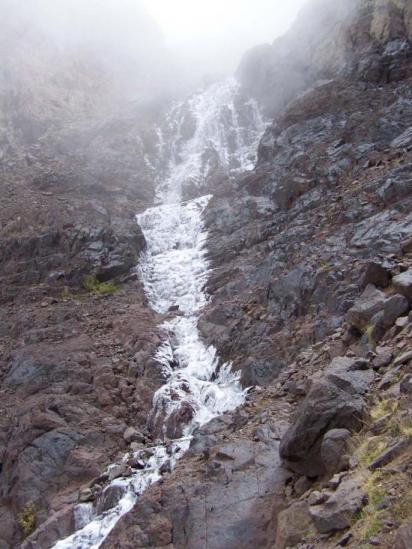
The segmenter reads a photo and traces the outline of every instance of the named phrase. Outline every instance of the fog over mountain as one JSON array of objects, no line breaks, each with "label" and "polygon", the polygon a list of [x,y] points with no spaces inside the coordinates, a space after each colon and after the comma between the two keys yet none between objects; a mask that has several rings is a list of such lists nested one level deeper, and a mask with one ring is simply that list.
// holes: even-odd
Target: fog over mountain
[{"label": "fog over mountain", "polygon": [[281,3],[258,0],[253,10],[248,1],[219,3],[211,2],[172,2],[133,0],[96,0],[80,1],[26,0],[23,5],[13,0],[1,0],[2,32],[0,53],[3,57],[2,72],[6,70],[5,66],[11,65],[10,54],[18,56],[22,50],[30,49],[33,56],[39,55],[49,67],[64,62],[69,58],[85,63],[94,62],[107,71],[125,95],[133,96],[157,94],[178,90],[187,85],[198,85],[207,76],[233,72],[247,49],[261,42],[271,41],[287,29],[304,0],[296,0],[283,7]]},{"label": "fog over mountain", "polygon": [[0,9],[2,16],[2,33],[0,54],[3,60],[2,67],[4,73],[5,65],[11,72],[19,70],[19,63],[26,63],[26,69],[30,70],[30,55],[34,58],[35,64],[40,72],[40,64],[44,62],[45,78],[51,71],[60,72],[65,63],[75,63],[87,65],[93,70],[100,71],[102,77],[111,80],[111,84],[126,96],[136,97],[158,93],[165,87],[171,66],[160,29],[147,14],[144,8],[138,1],[124,0],[117,2],[110,0],[83,2],[79,0],[63,0],[56,2],[49,0],[26,0],[23,10],[21,4],[12,0],[1,0]]}]

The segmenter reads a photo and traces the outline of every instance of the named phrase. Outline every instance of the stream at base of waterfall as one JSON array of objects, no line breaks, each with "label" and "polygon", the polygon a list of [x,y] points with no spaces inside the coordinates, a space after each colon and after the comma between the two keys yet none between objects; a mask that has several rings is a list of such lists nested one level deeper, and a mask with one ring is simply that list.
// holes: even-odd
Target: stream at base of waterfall
[{"label": "stream at base of waterfall", "polygon": [[[138,271],[151,305],[159,313],[174,311],[175,316],[163,324],[164,340],[155,357],[162,366],[165,383],[155,394],[149,420],[151,427],[163,441],[160,445],[125,454],[123,464],[134,458],[140,466],[131,476],[116,478],[105,488],[100,498],[111,492],[112,507],[99,513],[96,503],[77,504],[74,513],[77,531],[71,536],[56,543],[53,549],[98,549],[121,517],[131,509],[139,496],[152,484],[161,478],[163,469],[172,470],[190,446],[191,435],[195,429],[223,413],[236,408],[244,402],[245,393],[240,384],[238,375],[231,372],[230,364],[220,364],[215,348],[205,346],[198,333],[197,320],[200,312],[208,300],[205,290],[209,269],[205,246],[207,236],[202,219],[203,213],[212,197],[208,195],[182,202],[184,186],[189,183],[200,188],[208,176],[208,164],[205,160],[205,151],[213,150],[221,166],[228,175],[253,168],[255,151],[260,137],[264,130],[264,123],[254,100],[241,101],[239,85],[232,79],[211,86],[205,91],[195,94],[188,101],[174,105],[167,118],[173,129],[167,145],[163,136],[159,141],[159,155],[167,155],[166,171],[156,184],[158,204],[136,217],[145,237],[148,247],[139,262]],[[192,137],[184,141],[181,130],[188,113],[195,120],[196,126]],[[108,470],[109,479],[111,471],[120,464],[113,464]]]}]

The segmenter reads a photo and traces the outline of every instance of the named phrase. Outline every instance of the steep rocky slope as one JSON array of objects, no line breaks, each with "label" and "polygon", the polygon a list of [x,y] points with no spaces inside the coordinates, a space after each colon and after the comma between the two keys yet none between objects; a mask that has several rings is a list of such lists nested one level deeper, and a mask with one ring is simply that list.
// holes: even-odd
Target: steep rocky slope
[{"label": "steep rocky slope", "polygon": [[[287,36],[247,54],[238,72],[246,93],[252,93],[275,118],[260,140],[256,169],[241,175],[234,164],[229,178],[212,143],[203,148],[201,177],[187,181],[182,193],[186,199],[213,192],[205,217],[208,255],[212,267],[207,288],[211,298],[198,323],[203,337],[240,373],[244,387],[252,387],[243,406],[214,420],[196,431],[189,451],[172,472],[166,467],[161,481],[147,490],[129,513],[122,517],[102,545],[107,548],[166,547],[204,549],[361,546],[365,544],[403,549],[411,546],[411,419],[412,123],[412,8],[409,0],[355,0],[335,6],[320,0],[310,3]],[[0,547],[48,548],[74,531],[73,507],[79,502],[96,501],[105,511],[116,502],[116,490],[103,499],[107,464],[120,462],[125,450],[150,448],[158,434],[146,428],[154,392],[164,383],[164,371],[153,357],[164,337],[157,327],[177,311],[159,315],[151,309],[133,267],[147,244],[133,217],[155,201],[155,183],[168,171],[158,150],[166,144],[175,167],[182,165],[180,153],[196,134],[196,122],[190,114],[190,100],[174,110],[175,120],[165,119],[163,103],[143,107],[131,102],[114,111],[101,70],[90,79],[102,102],[88,102],[87,82],[91,72],[76,67],[73,80],[84,82],[73,114],[59,104],[45,123],[33,111],[20,120],[21,106],[8,91],[2,95],[1,216],[0,311],[1,386],[0,457]],[[229,108],[219,111],[218,123],[229,133],[229,150],[238,144]],[[248,135],[250,109],[243,93],[238,96],[241,134]],[[114,279],[121,289],[103,284]]]}]

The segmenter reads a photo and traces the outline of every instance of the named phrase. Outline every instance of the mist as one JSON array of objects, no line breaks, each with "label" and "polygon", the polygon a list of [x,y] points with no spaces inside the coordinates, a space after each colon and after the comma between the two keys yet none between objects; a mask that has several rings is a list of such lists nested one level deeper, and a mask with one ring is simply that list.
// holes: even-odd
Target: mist
[{"label": "mist", "polygon": [[228,73],[234,71],[246,50],[262,43],[271,43],[279,36],[286,32],[307,0],[291,0],[285,3],[280,0],[228,0],[224,1],[212,0],[208,2],[185,0],[144,0],[147,10],[159,24],[167,44],[178,60],[191,66],[194,71],[199,73],[203,71]]},{"label": "mist", "polygon": [[[180,94],[185,89],[193,89],[207,78],[233,73],[245,51],[258,44],[272,41],[287,30],[305,0],[294,0],[286,5],[279,0],[244,0],[220,2],[215,1],[161,0],[58,0],[25,0],[24,4],[11,0],[0,0],[0,15],[3,22],[0,43],[0,55],[2,63],[0,82],[6,83],[5,72],[19,71],[19,65],[26,65],[24,70],[60,72],[67,63],[85,63],[100,75],[101,79],[123,96],[140,99],[149,97]],[[36,60],[28,70],[31,58]]]}]

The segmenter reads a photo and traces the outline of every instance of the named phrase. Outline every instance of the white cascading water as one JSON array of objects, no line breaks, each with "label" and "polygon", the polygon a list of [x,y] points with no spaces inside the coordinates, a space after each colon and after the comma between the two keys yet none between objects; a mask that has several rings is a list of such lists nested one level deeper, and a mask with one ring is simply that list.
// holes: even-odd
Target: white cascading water
[{"label": "white cascading water", "polygon": [[[220,166],[227,175],[253,168],[254,155],[260,137],[264,130],[264,122],[254,101],[241,101],[239,86],[233,79],[210,86],[206,91],[195,94],[188,102],[175,105],[168,116],[168,122],[173,125],[172,137],[166,146],[163,134],[159,138],[159,154],[168,154],[163,177],[157,184],[158,205],[137,216],[137,220],[144,233],[147,243],[147,249],[139,264],[138,270],[152,307],[163,314],[174,309],[176,315],[164,324],[165,340],[155,355],[164,368],[165,383],[154,396],[151,420],[165,442],[154,447],[127,454],[124,458],[125,463],[132,457],[141,460],[141,468],[130,476],[115,479],[105,488],[105,492],[118,487],[120,495],[114,507],[98,515],[92,503],[78,505],[74,512],[78,530],[70,537],[55,544],[53,549],[98,549],[120,518],[132,508],[138,496],[161,477],[160,468],[168,461],[172,470],[178,460],[188,449],[193,430],[225,412],[236,408],[244,401],[245,393],[240,384],[238,375],[231,372],[230,364],[220,365],[215,348],[205,346],[200,338],[197,327],[198,315],[207,302],[205,290],[209,268],[205,247],[207,235],[201,217],[210,200],[210,195],[182,202],[185,184],[200,186],[207,180],[209,167],[204,155],[207,150],[218,156]],[[188,112],[195,122],[195,130],[189,139],[182,139],[181,127]],[[173,435],[176,425],[180,430],[179,439]]]}]

